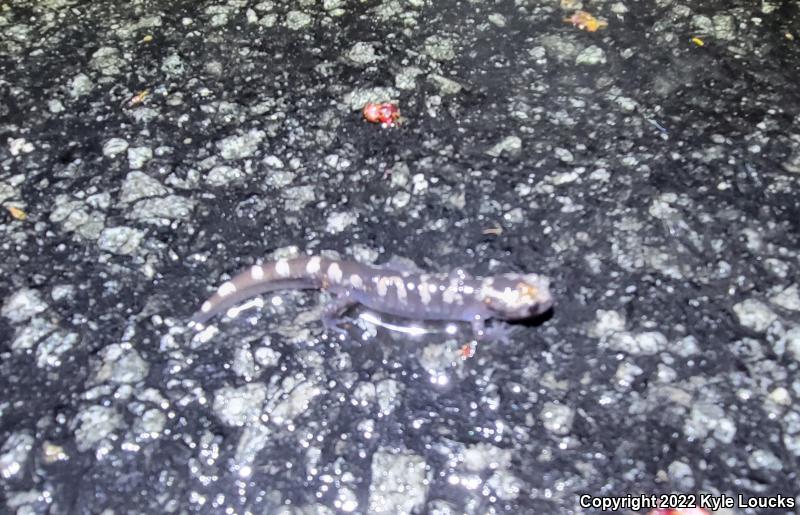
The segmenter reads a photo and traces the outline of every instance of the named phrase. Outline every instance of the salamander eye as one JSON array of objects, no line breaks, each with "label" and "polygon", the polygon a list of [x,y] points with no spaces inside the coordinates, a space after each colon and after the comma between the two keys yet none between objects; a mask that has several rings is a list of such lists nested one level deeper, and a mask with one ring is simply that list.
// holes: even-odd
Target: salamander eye
[{"label": "salamander eye", "polygon": [[522,301],[527,306],[530,316],[537,316],[549,310],[553,305],[553,299],[549,289],[549,279],[534,275],[530,275],[528,279],[518,284],[518,286]]}]

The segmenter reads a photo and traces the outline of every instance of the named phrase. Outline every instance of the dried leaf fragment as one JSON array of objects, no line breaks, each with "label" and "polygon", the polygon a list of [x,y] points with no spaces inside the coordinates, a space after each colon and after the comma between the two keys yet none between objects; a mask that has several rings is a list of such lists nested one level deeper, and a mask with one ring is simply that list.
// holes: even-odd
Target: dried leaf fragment
[{"label": "dried leaf fragment", "polygon": [[22,221],[27,218],[27,214],[21,209],[14,206],[7,206],[6,208],[9,213],[14,219]]},{"label": "dried leaf fragment", "polygon": [[494,227],[487,228],[482,231],[483,236],[484,235],[492,235],[499,236],[502,234],[503,230],[501,226],[496,226]]},{"label": "dried leaf fragment", "polygon": [[150,91],[148,88],[144,90],[140,91],[133,96],[127,103],[127,107],[131,108],[136,106],[144,102],[145,98],[149,95]]},{"label": "dried leaf fragment", "polygon": [[569,18],[565,18],[564,21],[572,24],[579,29],[588,31],[589,32],[594,32],[600,29],[606,28],[608,25],[607,21],[603,19],[598,19],[591,14],[585,11],[579,10],[574,13]]}]

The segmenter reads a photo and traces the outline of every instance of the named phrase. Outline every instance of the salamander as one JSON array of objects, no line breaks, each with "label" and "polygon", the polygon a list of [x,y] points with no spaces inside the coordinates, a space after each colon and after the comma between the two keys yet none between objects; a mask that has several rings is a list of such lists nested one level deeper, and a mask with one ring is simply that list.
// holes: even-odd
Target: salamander
[{"label": "salamander", "polygon": [[551,308],[553,301],[549,288],[549,279],[541,275],[510,273],[475,279],[460,269],[447,274],[430,274],[407,270],[395,270],[317,256],[310,256],[279,260],[254,265],[221,285],[191,318],[190,326],[200,329],[213,317],[254,296],[275,290],[294,289],[319,289],[331,292],[336,298],[324,310],[323,321],[326,327],[335,328],[338,317],[348,309],[358,304],[382,313],[413,319],[430,320],[463,321],[470,322],[476,340],[486,337],[486,320],[491,319],[509,321],[525,319],[543,314]]}]

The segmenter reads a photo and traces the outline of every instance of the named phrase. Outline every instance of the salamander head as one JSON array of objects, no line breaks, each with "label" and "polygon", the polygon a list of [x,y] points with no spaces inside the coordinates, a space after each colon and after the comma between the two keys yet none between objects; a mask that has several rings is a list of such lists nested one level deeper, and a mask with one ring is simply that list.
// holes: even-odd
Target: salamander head
[{"label": "salamander head", "polygon": [[505,274],[485,279],[481,283],[481,295],[483,301],[493,316],[507,320],[520,320],[540,315],[552,307],[553,301],[549,288],[549,278],[535,274]]}]

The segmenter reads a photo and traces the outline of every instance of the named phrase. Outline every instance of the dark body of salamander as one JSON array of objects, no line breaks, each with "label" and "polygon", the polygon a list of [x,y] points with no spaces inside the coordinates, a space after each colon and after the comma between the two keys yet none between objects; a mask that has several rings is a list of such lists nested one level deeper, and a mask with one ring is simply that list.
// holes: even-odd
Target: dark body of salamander
[{"label": "dark body of salamander", "polygon": [[326,320],[331,320],[353,305],[360,304],[379,312],[418,320],[458,320],[471,322],[478,338],[484,334],[484,324],[487,319],[516,320],[536,316],[550,309],[553,303],[547,278],[536,274],[505,274],[483,278],[473,278],[460,271],[444,274],[428,274],[374,267],[354,262],[335,260],[317,256],[278,260],[253,266],[223,284],[192,318],[191,325],[201,327],[211,318],[252,297],[270,291],[288,289],[322,289],[333,293],[336,298],[326,310]]}]

